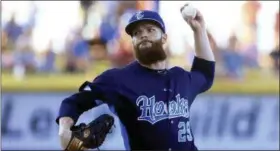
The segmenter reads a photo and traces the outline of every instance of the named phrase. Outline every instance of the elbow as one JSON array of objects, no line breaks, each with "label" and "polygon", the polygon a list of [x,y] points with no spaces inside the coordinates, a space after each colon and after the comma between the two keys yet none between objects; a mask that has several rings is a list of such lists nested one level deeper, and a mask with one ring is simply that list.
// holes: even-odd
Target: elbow
[{"label": "elbow", "polygon": [[203,91],[207,91],[212,88],[213,84],[214,84],[215,72],[215,67],[211,69],[213,70],[211,71],[207,74],[205,74],[205,90]]},{"label": "elbow", "polygon": [[56,121],[59,125],[59,118],[64,117],[69,117],[73,119],[76,124],[76,122],[77,120],[82,113],[88,110],[93,106],[94,106],[94,101],[91,101],[92,99],[90,92],[84,91],[75,94],[63,100],[61,103],[59,111],[59,115]]},{"label": "elbow", "polygon": [[210,90],[213,85],[214,81],[214,79],[209,79],[211,78],[207,79],[206,80],[203,86],[202,85],[202,89],[198,92],[200,93],[203,93],[209,90]]},{"label": "elbow", "polygon": [[213,85],[214,81],[214,77],[210,77],[212,78],[207,78],[205,85],[205,90],[203,91],[207,91],[210,90]]},{"label": "elbow", "polygon": [[212,67],[214,68],[210,68],[212,69],[210,70],[206,73],[204,73],[204,82],[205,80],[202,92],[205,92],[211,89],[214,83],[215,75],[215,67]]},{"label": "elbow", "polygon": [[81,114],[83,111],[84,110],[82,104],[80,104],[80,100],[78,98],[71,96],[71,97],[64,99],[61,104],[61,108],[62,110],[64,109],[68,111],[66,112],[73,112],[79,114]]},{"label": "elbow", "polygon": [[63,100],[60,106],[58,116],[56,119],[56,123],[59,124],[59,119],[63,117],[70,117],[72,120],[73,118],[73,120],[75,124],[77,120],[81,113],[81,110],[77,107],[79,106],[75,103],[75,99],[74,101],[71,97],[69,98],[67,98]]},{"label": "elbow", "polygon": [[202,93],[208,90],[213,86],[215,73],[215,62],[211,61],[208,61],[204,59],[198,58],[196,57],[194,60],[194,62],[191,70],[193,77],[196,77],[195,83],[199,83],[199,89],[201,89],[197,92]]}]

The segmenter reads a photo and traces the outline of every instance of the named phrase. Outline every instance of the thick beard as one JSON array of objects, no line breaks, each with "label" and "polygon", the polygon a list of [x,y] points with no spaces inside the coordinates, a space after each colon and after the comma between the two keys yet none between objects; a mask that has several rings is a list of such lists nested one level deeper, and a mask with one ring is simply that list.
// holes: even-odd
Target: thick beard
[{"label": "thick beard", "polygon": [[148,48],[143,49],[139,48],[139,47],[141,43],[137,44],[139,45],[134,46],[135,51],[135,55],[139,62],[144,65],[150,65],[156,63],[160,61],[164,61],[167,57],[167,56],[163,48],[163,44],[162,44],[161,40],[159,40],[152,42],[151,40],[152,46]]}]

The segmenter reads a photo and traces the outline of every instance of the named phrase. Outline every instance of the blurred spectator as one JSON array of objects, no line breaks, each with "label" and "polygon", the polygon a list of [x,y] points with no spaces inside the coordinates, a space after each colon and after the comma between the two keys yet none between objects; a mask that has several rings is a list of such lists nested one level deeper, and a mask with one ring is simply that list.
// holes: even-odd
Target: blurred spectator
[{"label": "blurred spectator", "polygon": [[244,24],[252,27],[256,27],[257,25],[257,17],[259,10],[260,12],[261,6],[260,2],[256,1],[247,1],[243,4],[242,9],[242,20]]},{"label": "blurred spectator", "polygon": [[24,66],[28,71],[35,71],[36,67],[35,57],[35,53],[32,48],[31,43],[32,28],[29,28],[24,31],[24,32],[18,39],[16,43],[15,56],[15,65],[19,65],[20,64]]},{"label": "blurred spectator", "polygon": [[133,47],[131,40],[131,38],[125,31],[125,27],[126,25],[124,21],[123,21],[127,16],[130,13],[125,13],[122,17],[119,23],[119,28],[118,32],[119,34],[118,39],[115,39],[112,43],[110,52],[109,57],[111,62],[114,67],[122,67],[128,64],[134,60]]},{"label": "blurred spectator", "polygon": [[244,64],[245,65],[250,68],[255,68],[259,66],[258,61],[258,49],[257,44],[258,30],[257,17],[259,12],[261,8],[261,6],[260,2],[256,1],[247,1],[243,4],[241,13],[242,15],[243,30],[241,38],[242,44],[242,52],[245,58],[244,61],[245,61]]},{"label": "blurred spectator", "polygon": [[279,13],[279,9],[275,16],[276,17],[275,20],[274,31],[275,35],[274,33],[275,37],[274,36],[275,39],[275,46],[278,46],[279,48],[279,25],[280,27],[279,22],[279,16],[280,18]]},{"label": "blurred spectator", "polygon": [[50,42],[47,48],[43,53],[42,59],[39,60],[40,63],[39,68],[39,72],[50,73],[52,73],[56,71],[55,67],[55,63],[56,55],[53,50],[53,47],[52,42]]},{"label": "blurred spectator", "polygon": [[8,39],[7,35],[5,31],[1,32],[1,49],[2,51],[7,49]]},{"label": "blurred spectator", "polygon": [[2,70],[4,70],[11,69],[13,65],[13,58],[12,51],[8,49],[8,38],[6,33],[5,32],[4,30],[1,34],[1,66]]},{"label": "blurred spectator", "polygon": [[124,39],[126,38],[122,38],[118,41],[115,41],[115,43],[113,43],[113,47],[115,47],[115,51],[111,53],[109,57],[113,67],[122,67],[128,64],[134,60],[134,56],[133,49],[131,42],[127,40]]},{"label": "blurred spectator", "polygon": [[122,16],[120,15],[124,14],[125,11],[132,10],[136,10],[137,8],[137,1],[119,1],[119,5],[118,12],[117,11],[118,16]]},{"label": "blurred spectator", "polygon": [[122,67],[128,64],[134,60],[134,56],[133,53],[131,49],[127,47],[127,43],[121,42],[119,44],[119,50],[114,54],[110,56],[111,64],[112,62],[113,67]]},{"label": "blurred spectator", "polygon": [[85,72],[87,69],[89,61],[89,46],[87,42],[82,36],[81,29],[77,29],[73,35],[73,39],[69,39],[67,46],[66,55],[66,69],[65,67],[66,72],[72,72],[70,73],[77,72]]},{"label": "blurred spectator", "polygon": [[244,57],[244,64],[246,67],[253,68],[258,68],[259,66],[258,60],[259,56],[259,54],[258,49],[256,44],[253,44],[249,46],[245,49],[244,50],[242,54]]},{"label": "blurred spectator", "polygon": [[273,68],[276,74],[279,75],[280,62],[279,61],[280,55],[279,44],[270,54],[270,56],[273,62]]},{"label": "blurred spectator", "polygon": [[32,28],[27,28],[22,35],[20,35],[16,43],[16,46],[14,52],[14,61],[13,72],[15,77],[20,78],[22,77],[26,74],[24,73],[35,72],[37,67],[36,66],[35,53],[32,48],[31,43]]},{"label": "blurred spectator", "polygon": [[8,21],[4,28],[5,33],[6,32],[8,39],[8,46],[11,46],[11,49],[13,49],[13,47],[19,37],[22,33],[23,32],[23,28],[18,24],[16,23],[15,18],[15,14],[12,14],[10,21]]},{"label": "blurred spectator", "polygon": [[91,39],[93,40],[89,40],[88,42],[90,46],[90,61],[93,62],[95,61],[107,59],[107,48],[106,44],[103,40],[99,39]]},{"label": "blurred spectator", "polygon": [[84,26],[87,22],[88,14],[90,12],[88,12],[91,5],[94,5],[95,1],[89,0],[84,1],[86,0],[80,0],[80,4],[84,15],[84,20],[83,18],[84,24]]},{"label": "blurred spectator", "polygon": [[161,1],[157,0],[146,1],[140,0],[135,1],[137,2],[137,9],[140,10],[144,10],[142,9],[148,10],[159,11],[159,2]]},{"label": "blurred spectator", "polygon": [[[100,33],[100,37],[103,41],[107,42],[114,39],[114,38],[118,37],[119,33],[119,25],[122,19],[122,16],[127,13],[131,13],[136,10],[136,2],[134,1],[118,1],[114,7],[117,7],[113,9],[112,8],[108,6],[109,11],[108,12],[104,17],[100,26],[99,33]],[[108,2],[105,4],[109,5]]]},{"label": "blurred spectator", "polygon": [[[133,14],[136,10],[137,3],[134,1],[105,1],[103,2],[98,2],[98,5],[106,10],[111,10],[109,11],[99,10],[102,12],[99,12],[102,17],[101,23],[98,29],[99,29],[93,41],[89,42],[91,43],[90,54],[91,52],[91,59],[96,60],[104,59],[104,55],[108,55],[109,58],[113,66],[120,67],[130,62],[133,58],[132,46],[131,49],[129,45],[130,39],[129,41],[125,32],[124,34],[124,27],[126,23],[130,17],[129,15]],[[107,50],[107,45],[109,45],[109,50]]]},{"label": "blurred spectator", "polygon": [[108,18],[102,22],[99,29],[99,34],[101,35],[99,35],[102,40],[107,42],[115,38],[117,34],[117,28],[118,24],[117,26],[118,21],[116,21],[116,17],[115,19],[112,15],[110,18]]},{"label": "blurred spectator", "polygon": [[224,51],[222,55],[223,55],[223,60],[226,73],[227,76],[234,79],[238,79],[242,77],[243,75],[242,69],[243,61],[242,54],[241,56],[240,51],[237,46],[238,46],[238,40],[236,36],[235,35],[231,35],[228,42],[228,46]]}]

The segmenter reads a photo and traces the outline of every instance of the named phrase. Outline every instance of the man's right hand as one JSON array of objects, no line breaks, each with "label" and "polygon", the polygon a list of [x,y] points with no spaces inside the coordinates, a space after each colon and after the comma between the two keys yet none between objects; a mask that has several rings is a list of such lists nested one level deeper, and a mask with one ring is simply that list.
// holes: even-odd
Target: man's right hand
[{"label": "man's right hand", "polygon": [[59,133],[60,143],[62,147],[62,149],[66,149],[67,146],[71,138],[72,132],[70,129],[74,123],[74,122],[71,118],[67,117],[63,117],[59,119]]}]

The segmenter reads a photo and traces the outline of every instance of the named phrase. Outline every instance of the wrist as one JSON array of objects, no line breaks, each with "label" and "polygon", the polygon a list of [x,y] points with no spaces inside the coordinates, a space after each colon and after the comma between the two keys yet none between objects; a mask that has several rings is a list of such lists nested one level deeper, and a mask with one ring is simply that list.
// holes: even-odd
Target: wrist
[{"label": "wrist", "polygon": [[66,135],[71,134],[72,130],[71,132],[70,128],[64,127],[59,127],[59,129],[58,133],[60,136],[64,136],[65,138],[65,134],[68,134]]},{"label": "wrist", "polygon": [[195,35],[200,35],[207,34],[207,31],[205,27],[202,27],[195,29],[194,32]]},{"label": "wrist", "polygon": [[73,126],[74,122],[70,117],[61,117],[59,120],[59,127],[65,129],[69,129],[69,131],[72,126]]}]

